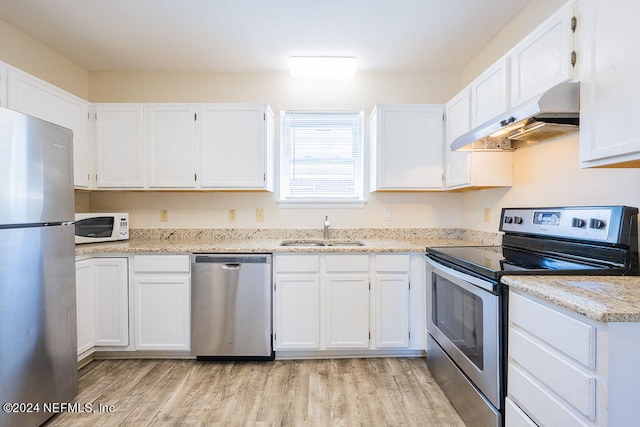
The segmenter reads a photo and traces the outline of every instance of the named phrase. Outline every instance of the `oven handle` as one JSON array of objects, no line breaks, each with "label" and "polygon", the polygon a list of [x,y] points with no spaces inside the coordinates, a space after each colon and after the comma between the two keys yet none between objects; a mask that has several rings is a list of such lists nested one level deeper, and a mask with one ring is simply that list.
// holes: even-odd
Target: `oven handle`
[{"label": "oven handle", "polygon": [[464,286],[464,284],[468,283],[494,294],[494,283],[490,281],[480,279],[475,277],[453,269],[443,265],[432,259],[426,256],[425,255],[425,260],[438,272],[456,279],[457,279],[456,284],[461,284],[458,282],[462,281],[463,288],[467,288],[468,291],[477,295],[478,292],[471,289],[471,287]]}]

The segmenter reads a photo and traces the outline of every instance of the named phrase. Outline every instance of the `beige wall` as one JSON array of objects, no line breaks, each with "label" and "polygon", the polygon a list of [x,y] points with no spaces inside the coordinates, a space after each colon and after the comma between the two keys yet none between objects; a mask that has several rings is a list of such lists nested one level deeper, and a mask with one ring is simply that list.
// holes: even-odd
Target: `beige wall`
[{"label": "beige wall", "polygon": [[88,81],[89,73],[85,70],[31,37],[0,19],[0,60],[35,76],[84,99],[88,99],[89,93],[89,86]]},{"label": "beige wall", "polygon": [[[640,207],[640,193],[633,189],[633,183],[640,181],[640,169],[579,169],[578,164],[578,134],[515,152],[514,158],[514,184],[512,188],[456,193],[372,193],[365,209],[280,209],[272,193],[183,193],[77,192],[75,205],[79,211],[130,211],[133,227],[319,227],[325,215],[330,215],[334,227],[463,227],[489,231],[497,231],[499,210],[507,206],[534,206],[576,204],[626,204]],[[313,83],[295,80],[283,74],[133,73],[89,73],[0,20],[0,59],[93,102],[269,102],[276,112],[282,109],[364,109],[368,115],[374,103],[443,103],[505,52],[563,2],[559,0],[534,0],[527,10],[515,20],[477,57],[459,74],[360,74],[354,79],[338,83]],[[255,223],[255,208],[265,209],[265,223]],[[169,223],[159,223],[159,209],[169,209]],[[238,209],[238,222],[228,222],[227,209]],[[492,209],[492,220],[488,224],[483,222],[483,208]],[[392,221],[383,220],[384,209],[391,209]]]},{"label": "beige wall", "polygon": [[[354,79],[332,81],[300,80],[281,73],[262,74],[258,73],[224,74],[201,73],[119,73],[90,73],[90,101],[95,102],[246,102],[269,103],[277,116],[280,110],[364,110],[367,118],[375,103],[444,103],[457,89],[459,74],[374,74],[360,73]],[[340,209],[336,208],[297,209],[278,207],[275,193],[230,193],[160,192],[138,193],[114,192],[93,192],[90,197],[90,210],[95,211],[125,211],[130,213],[132,227],[264,227],[269,228],[292,227],[321,227],[324,216],[329,214],[333,227],[457,227],[460,223],[460,195],[435,193],[372,193],[365,208]],[[265,223],[256,223],[255,208],[265,209]],[[169,222],[160,223],[160,209],[169,209]],[[237,222],[228,221],[228,209],[237,209]],[[384,220],[384,209],[391,209],[391,221]],[[279,127],[276,119],[276,132]]]},{"label": "beige wall", "polygon": [[[465,193],[462,199],[462,225],[472,229],[491,231],[497,231],[500,209],[504,207],[538,206],[589,205],[624,205],[640,207],[640,192],[636,188],[635,183],[640,182],[640,169],[620,168],[596,168],[580,169],[579,164],[579,137],[577,133],[572,135],[543,143],[514,152],[514,168],[513,187],[506,189],[496,189]],[[483,223],[483,208],[490,208],[492,212],[492,222]]]}]

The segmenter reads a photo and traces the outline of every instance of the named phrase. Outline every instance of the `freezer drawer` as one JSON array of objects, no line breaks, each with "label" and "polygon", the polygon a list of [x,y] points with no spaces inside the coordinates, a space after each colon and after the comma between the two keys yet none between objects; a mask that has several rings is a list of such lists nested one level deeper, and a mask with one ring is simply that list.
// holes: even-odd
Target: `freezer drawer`
[{"label": "freezer drawer", "polygon": [[191,261],[192,273],[191,348],[192,354],[200,359],[273,359],[272,342],[272,300],[271,295],[272,259],[270,254],[249,255],[233,254],[220,255],[194,254]]}]

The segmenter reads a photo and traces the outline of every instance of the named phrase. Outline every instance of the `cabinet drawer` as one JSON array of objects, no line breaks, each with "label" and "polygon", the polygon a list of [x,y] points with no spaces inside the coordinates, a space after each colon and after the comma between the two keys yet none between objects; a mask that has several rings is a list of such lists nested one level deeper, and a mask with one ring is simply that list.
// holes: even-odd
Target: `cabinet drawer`
[{"label": "cabinet drawer", "polygon": [[320,269],[320,259],[318,255],[288,255],[284,256],[276,256],[274,264],[276,272],[281,273],[313,272],[318,272]]},{"label": "cabinet drawer", "polygon": [[190,259],[188,255],[136,255],[134,258],[134,270],[136,273],[145,272],[166,272],[189,273],[190,269]]},{"label": "cabinet drawer", "polygon": [[532,420],[538,425],[545,426],[582,427],[588,425],[578,418],[554,396],[550,394],[525,372],[512,364],[509,364],[508,373],[508,389],[509,396],[528,414],[536,414],[536,418]]},{"label": "cabinet drawer", "polygon": [[505,425],[508,425],[510,427],[537,427],[535,423],[510,399],[506,397],[505,404]]},{"label": "cabinet drawer", "polygon": [[361,254],[356,255],[326,255],[326,272],[369,272],[369,255]]},{"label": "cabinet drawer", "polygon": [[513,292],[509,296],[509,320],[523,329],[589,368],[595,369],[595,362],[596,328],[584,322],[566,315]]},{"label": "cabinet drawer", "polygon": [[406,254],[391,254],[389,255],[377,255],[375,259],[376,271],[379,272],[408,272],[410,267],[410,256]]},{"label": "cabinet drawer", "polygon": [[510,363],[514,362],[523,367],[536,379],[565,400],[580,412],[591,419],[595,419],[596,391],[596,378],[578,367],[565,358],[517,330],[510,328],[509,333],[509,355]]}]

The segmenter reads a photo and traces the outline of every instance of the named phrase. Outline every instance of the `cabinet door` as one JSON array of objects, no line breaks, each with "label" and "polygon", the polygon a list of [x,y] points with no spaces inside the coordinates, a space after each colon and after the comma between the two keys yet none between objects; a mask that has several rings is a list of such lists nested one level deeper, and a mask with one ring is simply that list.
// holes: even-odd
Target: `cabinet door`
[{"label": "cabinet door", "polygon": [[147,108],[147,118],[149,162],[149,188],[194,188],[196,180],[195,169],[195,107],[189,106],[177,105],[173,106],[153,106]]},{"label": "cabinet door", "polygon": [[91,259],[76,261],[76,297],[77,319],[77,354],[79,355],[94,347],[94,273],[93,264]]},{"label": "cabinet door", "polygon": [[573,67],[571,63],[571,54],[573,50],[573,33],[572,29],[573,3],[568,3],[546,20],[512,50],[509,56],[511,72],[511,106],[516,106],[541,93],[559,83],[573,79]]},{"label": "cabinet door", "polygon": [[94,318],[95,332],[95,346],[128,346],[129,342],[128,265],[127,258],[94,258],[95,280],[95,314]]},{"label": "cabinet door", "polygon": [[450,146],[453,141],[459,136],[467,132],[471,129],[471,102],[470,89],[466,88],[447,103],[445,108],[446,120],[446,134],[444,150],[445,166],[445,188],[452,188],[470,185],[470,153],[465,151],[451,151]]},{"label": "cabinet door", "polygon": [[327,288],[326,321],[326,348],[369,348],[369,274],[346,274],[342,275],[328,274],[326,281]]},{"label": "cabinet door", "polygon": [[471,83],[471,104],[472,108],[471,117],[471,127],[473,128],[489,120],[502,113],[506,112],[509,108],[508,63],[507,58],[502,58],[490,67]]},{"label": "cabinet door", "polygon": [[273,114],[265,105],[236,105],[223,104],[203,106],[198,115],[200,150],[200,188],[268,190],[268,160],[273,158],[271,153],[273,137]]},{"label": "cabinet door", "polygon": [[9,108],[56,124],[72,130],[73,134],[74,178],[74,185],[79,188],[88,188],[90,183],[88,125],[88,118],[89,103],[30,75],[11,69],[8,74]]},{"label": "cabinet door", "polygon": [[99,105],[97,111],[97,188],[144,188],[145,184],[144,175],[143,136],[143,111],[142,106],[132,105]]},{"label": "cabinet door", "polygon": [[409,347],[409,274],[398,274],[387,273],[376,275],[376,347]]},{"label": "cabinet door", "polygon": [[0,106],[4,107],[8,107],[7,90],[8,92],[8,84],[7,80],[8,76],[8,65],[0,61]]},{"label": "cabinet door", "polygon": [[320,282],[318,274],[304,274],[288,275],[276,275],[274,323],[275,335],[274,345],[275,349],[320,349]]},{"label": "cabinet door", "polygon": [[582,42],[581,73],[580,155],[582,167],[610,165],[633,161],[636,168],[640,163],[640,134],[634,124],[637,119],[638,94],[640,93],[640,80],[637,75],[640,68],[640,56],[636,44],[640,37],[640,28],[636,18],[640,12],[640,2],[633,2],[618,0],[607,1],[585,0],[580,3],[582,12],[579,21]]},{"label": "cabinet door", "polygon": [[410,190],[442,189],[443,160],[444,112],[443,106],[427,105],[377,105],[372,114],[372,134],[371,191]]},{"label": "cabinet door", "polygon": [[189,276],[168,274],[151,276],[139,275],[135,278],[135,338],[137,350],[190,350],[190,281]]}]

